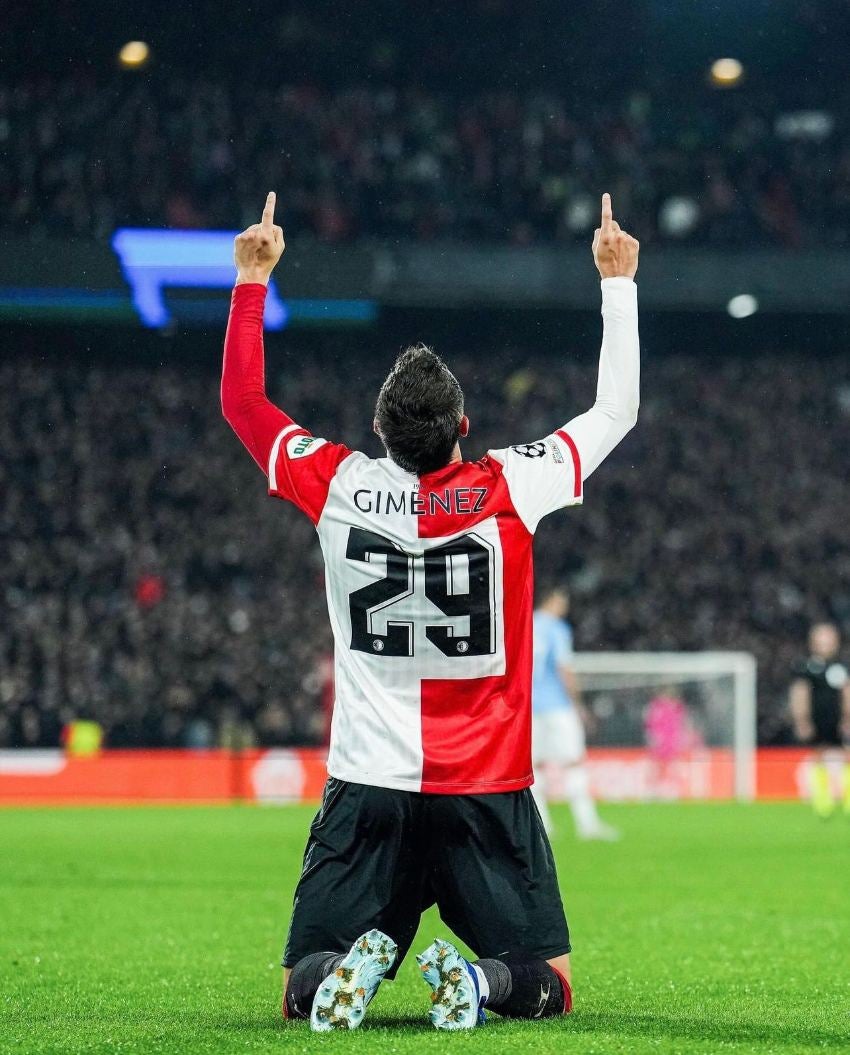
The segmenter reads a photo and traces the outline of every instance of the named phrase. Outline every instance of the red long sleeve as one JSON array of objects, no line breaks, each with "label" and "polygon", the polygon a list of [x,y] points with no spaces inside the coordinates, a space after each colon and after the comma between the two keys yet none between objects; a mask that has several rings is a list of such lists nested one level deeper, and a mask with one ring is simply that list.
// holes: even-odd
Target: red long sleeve
[{"label": "red long sleeve", "polygon": [[268,400],[265,389],[263,330],[263,311],[267,288],[264,284],[245,283],[234,287],[225,339],[221,388],[221,402],[223,415],[263,471],[267,474],[270,452],[275,439],[284,427],[293,423],[291,418]]}]

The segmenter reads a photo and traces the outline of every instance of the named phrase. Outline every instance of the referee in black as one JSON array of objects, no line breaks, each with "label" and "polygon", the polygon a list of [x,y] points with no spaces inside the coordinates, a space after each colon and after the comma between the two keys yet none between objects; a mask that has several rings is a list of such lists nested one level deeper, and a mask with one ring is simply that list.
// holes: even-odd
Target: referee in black
[{"label": "referee in black", "polygon": [[789,694],[789,703],[796,739],[814,750],[810,784],[812,805],[817,815],[826,819],[834,813],[837,804],[829,763],[834,759],[841,765],[841,796],[845,813],[850,814],[850,673],[839,657],[840,639],[838,628],[830,622],[819,622],[811,627],[809,634],[809,656],[794,665]]}]

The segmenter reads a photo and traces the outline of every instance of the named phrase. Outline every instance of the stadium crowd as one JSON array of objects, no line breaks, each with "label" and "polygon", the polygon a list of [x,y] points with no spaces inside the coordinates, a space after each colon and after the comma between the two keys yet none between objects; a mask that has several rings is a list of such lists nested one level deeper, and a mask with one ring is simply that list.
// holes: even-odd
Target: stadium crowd
[{"label": "stadium crowd", "polygon": [[[215,375],[167,366],[107,367],[24,358],[0,364],[0,587],[5,615],[0,624],[0,746],[54,745],[72,717],[102,722],[109,745],[299,744],[321,740],[326,719],[330,650],[320,554],[311,523],[297,511],[266,498],[263,478],[220,417]],[[762,739],[781,739],[786,674],[802,643],[808,620],[830,614],[850,630],[850,561],[845,543],[846,450],[850,449],[850,365],[784,354],[704,363],[685,354],[646,363],[640,425],[587,484],[585,506],[545,520],[537,540],[539,574],[572,585],[578,646],[587,649],[750,649],[760,659]],[[595,364],[508,346],[498,356],[448,355],[465,387],[473,429],[465,454],[476,458],[488,447],[536,439],[587,405],[593,393]],[[372,401],[389,357],[330,364],[321,340],[309,356],[288,355],[272,337],[270,392],[313,431],[380,454],[370,430]]]},{"label": "stadium crowd", "polygon": [[276,87],[187,76],[163,68],[100,82],[90,75],[32,76],[0,87],[0,225],[38,236],[60,233],[106,238],[120,225],[232,228],[253,222],[256,205],[270,186],[281,190],[287,233],[336,243],[364,237],[426,240],[453,237],[526,244],[584,239],[595,224],[598,187],[606,186],[645,244],[660,241],[727,246],[846,244],[850,227],[850,137],[837,86],[834,107],[818,113],[783,112],[770,94],[756,91],[656,97],[645,91],[591,102],[546,91],[479,91],[459,98],[396,81],[396,86],[328,89],[307,83]]}]

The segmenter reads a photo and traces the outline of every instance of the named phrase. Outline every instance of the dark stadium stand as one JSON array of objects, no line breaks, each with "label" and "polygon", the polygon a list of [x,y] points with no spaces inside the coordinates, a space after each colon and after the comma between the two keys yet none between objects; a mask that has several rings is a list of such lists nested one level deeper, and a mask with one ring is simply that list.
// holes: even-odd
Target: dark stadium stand
[{"label": "dark stadium stand", "polygon": [[138,79],[119,75],[104,83],[90,77],[32,78],[0,89],[0,128],[4,153],[0,168],[0,189],[7,203],[0,224],[16,230],[107,237],[115,226],[228,227],[248,225],[269,186],[280,187],[287,231],[337,244],[363,238],[432,240],[457,237],[522,245],[583,240],[595,226],[597,187],[607,186],[642,241],[739,247],[845,245],[850,207],[850,148],[847,129],[831,111],[801,115],[751,93],[730,96],[707,92],[679,100],[641,89],[593,104],[555,90],[482,92],[460,99],[400,83],[330,91],[309,83],[255,87],[155,71]]},{"label": "dark stadium stand", "polygon": [[[320,555],[312,527],[299,512],[265,498],[264,480],[219,416],[217,378],[210,367],[97,365],[56,357],[14,359],[0,366],[0,589],[7,615],[0,625],[0,746],[53,745],[69,717],[97,717],[111,746],[315,742],[322,737],[330,649]],[[850,445],[850,365],[842,360],[783,354],[702,360],[684,354],[646,362],[640,425],[588,483],[585,507],[546,520],[536,545],[540,576],[565,578],[573,587],[579,648],[750,649],[760,660],[762,740],[782,737],[781,692],[807,622],[829,611],[845,623],[850,619],[845,531],[845,453]],[[566,362],[552,350],[506,345],[496,354],[486,347],[448,357],[464,384],[473,428],[466,456],[478,457],[487,447],[535,439],[590,403],[595,382],[592,355]],[[374,394],[393,352],[340,355],[338,341],[315,337],[305,354],[287,355],[281,342],[270,348],[270,390],[295,417],[322,434],[379,455],[370,427]]]}]

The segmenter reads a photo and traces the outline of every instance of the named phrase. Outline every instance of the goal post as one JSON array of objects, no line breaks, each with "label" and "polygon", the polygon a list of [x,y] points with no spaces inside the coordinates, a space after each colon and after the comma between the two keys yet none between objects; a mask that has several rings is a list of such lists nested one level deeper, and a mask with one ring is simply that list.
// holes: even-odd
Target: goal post
[{"label": "goal post", "polygon": [[734,651],[698,652],[578,652],[573,660],[585,703],[593,716],[588,738],[592,758],[604,760],[606,750],[610,753],[609,773],[616,773],[617,750],[624,765],[632,758],[635,766],[641,765],[641,793],[613,792],[611,797],[727,797],[749,802],[755,795],[756,708],[756,659],[751,653]]}]

